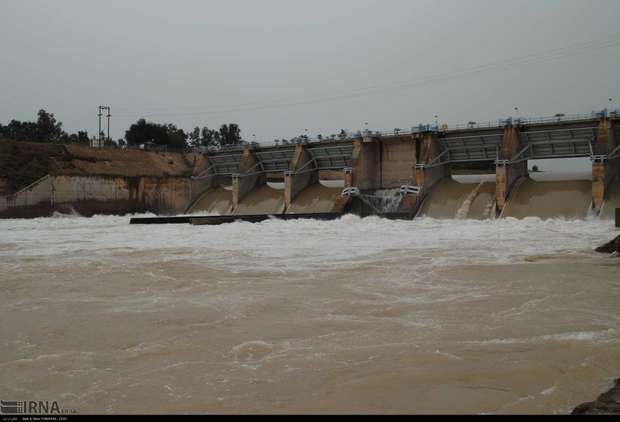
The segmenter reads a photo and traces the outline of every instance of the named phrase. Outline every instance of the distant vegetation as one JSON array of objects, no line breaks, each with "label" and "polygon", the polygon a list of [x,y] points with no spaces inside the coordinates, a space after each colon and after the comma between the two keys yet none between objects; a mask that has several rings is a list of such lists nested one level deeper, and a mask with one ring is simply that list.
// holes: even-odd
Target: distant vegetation
[{"label": "distant vegetation", "polygon": [[47,142],[65,144],[69,143],[84,144],[89,144],[88,132],[84,131],[80,131],[76,134],[69,134],[62,130],[62,122],[57,121],[53,113],[49,113],[42,109],[37,113],[37,119],[35,122],[12,120],[5,126],[0,123],[0,138],[21,141],[32,141]]},{"label": "distant vegetation", "polygon": [[[222,125],[219,130],[213,130],[206,127],[195,127],[191,132],[187,132],[170,123],[161,124],[139,119],[136,123],[132,124],[125,133],[125,138],[114,141],[106,139],[105,144],[112,147],[135,146],[150,144],[171,149],[184,149],[188,147],[203,147],[218,148],[226,146],[242,144],[241,131],[238,125],[234,123]],[[12,120],[6,125],[0,124],[0,139],[19,141],[30,141],[60,144],[80,144],[89,145],[90,141],[87,131],[79,131],[70,135],[62,129],[62,122],[58,121],[54,115],[42,109],[38,112],[36,121],[24,121]]]},{"label": "distant vegetation", "polygon": [[160,124],[146,121],[145,119],[140,119],[125,132],[125,139],[128,145],[138,145],[150,143],[160,146],[164,146],[172,148],[184,148],[188,146],[197,147],[211,147],[218,148],[224,146],[236,145],[242,143],[241,131],[238,125],[233,123],[222,125],[218,131],[210,129],[207,127],[195,127],[191,132],[187,133],[177,127],[173,124]]}]

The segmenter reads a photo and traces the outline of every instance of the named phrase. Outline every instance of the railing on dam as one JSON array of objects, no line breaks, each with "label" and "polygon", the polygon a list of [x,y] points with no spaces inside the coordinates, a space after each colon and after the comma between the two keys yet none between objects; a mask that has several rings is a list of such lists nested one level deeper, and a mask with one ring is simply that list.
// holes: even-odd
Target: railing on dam
[{"label": "railing on dam", "polygon": [[270,172],[287,171],[293,158],[295,150],[293,149],[286,149],[282,149],[261,151],[256,151],[255,156],[259,163],[260,167],[263,172]]},{"label": "railing on dam", "polygon": [[342,169],[348,167],[350,164],[353,153],[353,148],[352,144],[347,144],[338,146],[318,147],[315,146],[307,148],[314,162],[317,169],[322,170]]},{"label": "railing on dam", "polygon": [[512,128],[518,132],[519,143],[522,149],[512,157],[502,157],[503,161],[516,162],[531,159],[582,157],[594,157],[593,145],[597,138],[600,121],[609,118],[617,122],[611,126],[616,139],[620,139],[620,112],[603,111],[584,114],[558,114],[551,116],[528,118],[515,118],[501,119],[494,122],[472,122],[456,125],[422,124],[406,129],[396,129],[389,131],[371,131],[343,132],[325,139],[310,139],[304,136],[277,146],[264,146],[254,143],[243,146],[228,147],[222,150],[207,152],[214,174],[234,175],[239,173],[243,148],[249,148],[258,163],[251,170],[255,172],[271,172],[288,171],[293,158],[296,145],[303,145],[310,155],[315,170],[342,169],[351,166],[354,141],[365,141],[399,139],[408,135],[428,135],[437,140],[439,147],[440,159],[435,158],[431,163],[418,163],[428,165],[435,165],[451,163],[492,163],[498,161],[507,128]]},{"label": "railing on dam", "polygon": [[218,175],[229,175],[238,174],[240,170],[240,165],[242,154],[238,153],[233,153],[231,154],[221,154],[209,156],[209,160],[212,164],[213,174]]}]

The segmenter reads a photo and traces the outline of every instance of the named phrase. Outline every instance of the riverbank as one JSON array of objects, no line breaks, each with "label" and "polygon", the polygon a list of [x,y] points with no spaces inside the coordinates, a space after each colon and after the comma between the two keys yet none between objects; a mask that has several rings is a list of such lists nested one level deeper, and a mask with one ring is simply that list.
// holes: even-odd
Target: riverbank
[{"label": "riverbank", "polygon": [[616,415],[620,415],[620,379],[616,380],[613,388],[607,392],[603,394],[595,401],[582,404],[576,408],[572,413],[574,415],[607,415],[611,414]]},{"label": "riverbank", "polygon": [[75,145],[61,145],[10,141],[2,140],[0,144],[0,218],[30,218],[50,216],[57,212],[90,216],[97,214],[121,215],[131,213],[182,214],[195,195],[203,191],[201,182],[195,182],[190,177],[206,170],[207,162],[200,154],[153,152],[139,150],[101,149]]}]

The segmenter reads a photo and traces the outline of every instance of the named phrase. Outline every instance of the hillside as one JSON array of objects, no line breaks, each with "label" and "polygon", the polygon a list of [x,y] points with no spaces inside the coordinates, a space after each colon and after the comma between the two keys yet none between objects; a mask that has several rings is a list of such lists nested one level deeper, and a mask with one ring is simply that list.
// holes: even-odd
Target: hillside
[{"label": "hillside", "polygon": [[102,175],[136,177],[142,176],[161,177],[175,176],[186,177],[191,176],[197,158],[195,154],[152,152],[137,150],[105,149],[99,149],[75,145],[63,145],[28,142],[18,142],[6,140],[0,140],[0,195],[12,194],[48,174],[85,175]]}]

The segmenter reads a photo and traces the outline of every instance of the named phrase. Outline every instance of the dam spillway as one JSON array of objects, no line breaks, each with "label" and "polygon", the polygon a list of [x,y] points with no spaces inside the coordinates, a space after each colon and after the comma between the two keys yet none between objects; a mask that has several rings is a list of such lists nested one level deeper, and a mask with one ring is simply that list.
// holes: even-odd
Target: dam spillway
[{"label": "dam spillway", "polygon": [[287,211],[288,214],[321,213],[325,213],[332,212],[341,193],[342,189],[326,187],[319,183],[315,183],[303,190],[298,197],[293,200],[290,207]]},{"label": "dam spillway", "polygon": [[495,211],[495,183],[491,182],[467,183],[460,183],[450,178],[441,181],[428,196],[424,201],[421,208],[420,215],[440,219],[477,219],[479,220],[491,218]]},{"label": "dam spillway", "polygon": [[[385,214],[441,218],[480,219],[501,217],[580,218],[590,215],[611,218],[620,202],[620,114],[603,111],[589,115],[500,121],[496,124],[443,127],[424,125],[404,131],[351,133],[328,139],[306,140],[279,146],[248,144],[188,154],[159,155],[151,152],[101,151],[85,148],[69,149],[70,154],[54,156],[54,160],[70,163],[65,168],[52,170],[28,185],[0,198],[0,217],[34,217],[72,210],[84,215],[150,212],[159,215],[249,215],[335,213],[353,213],[361,215]],[[531,162],[550,160],[561,163],[566,158],[566,171],[574,170],[570,159],[591,160],[589,181],[576,179],[570,183],[533,183],[537,175],[529,170]],[[486,175],[485,183],[459,180],[462,175]],[[141,163],[139,169],[128,166],[128,159]]]},{"label": "dam spillway", "polygon": [[585,219],[590,212],[592,200],[591,193],[591,181],[583,180],[543,181],[535,181],[531,179],[526,179],[516,186],[502,216],[516,218],[537,217],[544,219],[555,218],[578,219]]},{"label": "dam spillway", "polygon": [[[618,114],[603,112],[590,115],[501,121],[494,125],[441,128],[427,125],[390,133],[366,132],[330,140],[307,141],[281,146],[249,145],[235,149],[207,152],[204,156],[209,163],[207,170],[196,181],[198,196],[189,210],[192,214],[251,215],[269,214],[356,213],[362,215],[391,213],[409,217],[422,216],[443,219],[490,219],[498,217],[583,218],[590,214],[609,218],[620,201],[620,119]],[[527,162],[534,160],[558,160],[589,157],[592,164],[592,179],[557,182],[531,180]],[[327,187],[319,182],[326,177],[344,186],[340,189]],[[461,175],[485,175],[478,181],[459,180]],[[274,189],[269,180],[278,180],[282,189]],[[222,179],[231,186],[230,191],[222,190]]]},{"label": "dam spillway", "polygon": [[221,187],[218,187],[208,190],[200,196],[198,200],[187,210],[189,214],[198,213],[225,215],[229,213],[232,207],[232,203],[231,192]]},{"label": "dam spillway", "polygon": [[243,199],[239,203],[239,204],[232,213],[234,215],[259,215],[263,214],[267,215],[280,214],[284,213],[285,207],[282,191],[272,188],[267,185],[263,185],[253,190]]}]

